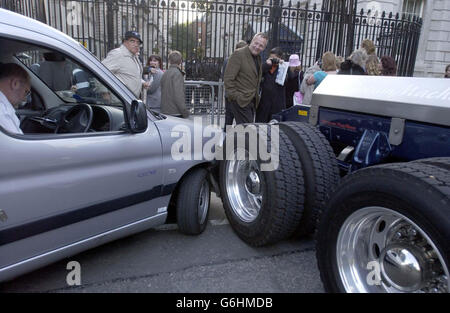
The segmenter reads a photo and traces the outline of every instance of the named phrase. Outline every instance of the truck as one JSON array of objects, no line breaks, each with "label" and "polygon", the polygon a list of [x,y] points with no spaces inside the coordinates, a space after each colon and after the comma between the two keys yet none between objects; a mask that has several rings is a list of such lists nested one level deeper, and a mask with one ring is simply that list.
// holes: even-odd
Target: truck
[{"label": "truck", "polygon": [[[262,246],[291,236],[313,235],[316,243],[316,258],[324,288],[328,292],[428,292],[450,292],[450,86],[447,79],[428,78],[328,75],[314,92],[311,105],[295,106],[276,115],[270,126],[279,129],[279,167],[273,172],[263,172],[259,170],[262,160],[248,160],[246,167],[226,160],[221,166],[222,195],[225,211],[233,228],[242,239],[251,245]],[[255,198],[261,201],[250,201]]]}]

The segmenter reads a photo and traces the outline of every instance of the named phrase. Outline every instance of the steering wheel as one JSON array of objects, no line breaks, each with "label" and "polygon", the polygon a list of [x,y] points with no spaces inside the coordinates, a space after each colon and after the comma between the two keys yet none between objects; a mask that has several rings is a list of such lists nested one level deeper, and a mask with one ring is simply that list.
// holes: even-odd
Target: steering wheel
[{"label": "steering wheel", "polygon": [[76,133],[87,132],[90,127],[92,123],[93,117],[93,111],[91,106],[87,104],[81,104],[75,105],[63,114],[61,118],[58,122],[54,133]]}]

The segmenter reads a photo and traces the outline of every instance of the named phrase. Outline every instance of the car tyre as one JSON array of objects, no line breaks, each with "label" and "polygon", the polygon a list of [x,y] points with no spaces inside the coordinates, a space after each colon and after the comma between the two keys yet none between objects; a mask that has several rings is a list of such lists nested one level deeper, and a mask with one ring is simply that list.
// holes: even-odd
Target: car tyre
[{"label": "car tyre", "polygon": [[178,194],[176,206],[178,227],[181,232],[188,235],[197,235],[201,233],[205,230],[208,220],[210,201],[210,185],[207,178],[208,174],[208,170],[201,168],[197,168],[192,171],[182,180]]}]

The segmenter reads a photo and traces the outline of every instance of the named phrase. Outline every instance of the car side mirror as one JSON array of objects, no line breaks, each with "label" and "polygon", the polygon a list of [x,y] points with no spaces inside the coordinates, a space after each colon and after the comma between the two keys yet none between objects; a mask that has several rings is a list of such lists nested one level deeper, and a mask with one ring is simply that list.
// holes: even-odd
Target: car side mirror
[{"label": "car side mirror", "polygon": [[147,128],[148,125],[147,112],[145,105],[142,101],[138,100],[133,100],[131,105],[129,117],[129,123],[131,132],[135,133],[139,133],[144,132]]}]

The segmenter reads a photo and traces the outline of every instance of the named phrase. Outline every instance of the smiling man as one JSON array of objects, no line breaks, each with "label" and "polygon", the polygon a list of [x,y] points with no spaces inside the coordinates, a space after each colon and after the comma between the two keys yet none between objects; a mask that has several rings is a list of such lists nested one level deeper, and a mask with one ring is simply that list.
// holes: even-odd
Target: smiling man
[{"label": "smiling man", "polygon": [[9,132],[17,134],[24,134],[20,128],[20,121],[16,115],[15,110],[26,98],[30,92],[30,83],[28,74],[23,68],[16,64],[12,63],[0,64],[0,126]]},{"label": "smiling man", "polygon": [[142,79],[143,67],[138,57],[139,52],[142,41],[139,33],[135,31],[126,31],[122,45],[118,48],[111,50],[102,62],[105,66],[121,80],[133,93],[137,98],[141,98],[141,93],[142,87],[148,88],[150,84]]},{"label": "smiling man", "polygon": [[237,124],[248,123],[254,122],[255,115],[255,111],[259,103],[259,86],[261,79],[261,58],[260,53],[267,47],[268,37],[265,33],[258,33],[253,38],[249,46],[235,50],[230,57],[225,70],[224,76],[225,94],[230,103],[230,107],[232,111]]}]

